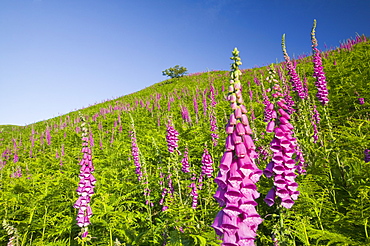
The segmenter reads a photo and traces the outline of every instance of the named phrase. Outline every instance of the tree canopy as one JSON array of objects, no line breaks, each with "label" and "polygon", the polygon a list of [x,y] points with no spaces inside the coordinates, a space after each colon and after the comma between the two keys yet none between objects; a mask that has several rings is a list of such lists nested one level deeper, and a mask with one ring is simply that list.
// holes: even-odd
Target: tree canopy
[{"label": "tree canopy", "polygon": [[187,70],[188,69],[182,66],[176,65],[176,66],[169,68],[161,72],[164,76],[168,76],[172,78],[176,78],[181,77],[186,74]]}]

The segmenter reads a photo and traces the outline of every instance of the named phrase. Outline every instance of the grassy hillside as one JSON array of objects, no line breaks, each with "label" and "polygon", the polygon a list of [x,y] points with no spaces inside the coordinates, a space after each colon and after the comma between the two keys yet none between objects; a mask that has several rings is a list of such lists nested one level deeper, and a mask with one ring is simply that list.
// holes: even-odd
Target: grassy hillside
[{"label": "grassy hillside", "polygon": [[[219,245],[220,241],[211,225],[221,208],[213,197],[218,186],[213,180],[218,176],[220,161],[225,151],[226,125],[232,112],[228,98],[230,71],[212,71],[166,80],[138,92],[86,108],[58,117],[23,127],[0,126],[0,217],[4,220],[0,235],[0,244],[5,245],[13,235],[19,245]],[[273,245],[273,240],[280,240],[280,245],[369,245],[370,170],[363,151],[370,148],[369,84],[370,78],[370,42],[359,38],[347,42],[337,49],[321,53],[329,94],[329,102],[325,107],[317,101],[312,57],[303,57],[295,60],[297,72],[302,81],[306,81],[309,97],[301,100],[291,88],[285,63],[259,68],[242,70],[241,80],[244,102],[258,156],[255,161],[259,169],[263,171],[274,156],[269,145],[275,133],[266,133],[265,108],[264,102],[272,85],[268,81],[270,68],[275,68],[277,81],[283,88],[285,84],[294,103],[290,121],[294,127],[293,134],[303,154],[305,173],[296,177],[300,194],[291,209],[282,208],[278,201],[270,208],[263,200],[274,182],[263,174],[256,185],[261,197],[256,198],[256,209],[263,221],[258,227],[256,241],[257,245]],[[77,210],[73,206],[80,196],[76,191],[81,177],[90,177],[90,170],[97,181],[90,188],[94,191],[90,203],[93,215],[88,226],[88,236],[81,237],[82,230],[76,223]],[[90,155],[83,145],[91,149],[92,162],[95,169],[81,170],[80,162]],[[205,163],[211,165],[214,171],[208,176],[204,170]],[[184,166],[187,153],[190,172],[183,172]],[[166,138],[166,134],[174,133],[171,125],[178,133],[177,148],[174,134]],[[168,138],[174,144],[175,152],[168,151]],[[320,122],[315,121],[315,107],[320,115]],[[205,148],[209,153],[214,163],[206,159]],[[241,60],[247,59],[241,50]],[[359,104],[359,98],[364,98],[364,104]],[[317,131],[318,140],[314,140],[313,135]]]}]

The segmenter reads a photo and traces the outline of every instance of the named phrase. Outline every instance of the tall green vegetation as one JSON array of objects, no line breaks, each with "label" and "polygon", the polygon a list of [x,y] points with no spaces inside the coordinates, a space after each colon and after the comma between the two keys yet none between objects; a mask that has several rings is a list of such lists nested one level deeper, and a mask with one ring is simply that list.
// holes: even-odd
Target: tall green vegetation
[{"label": "tall green vegetation", "polygon": [[[218,176],[221,158],[225,151],[225,141],[229,135],[225,127],[230,121],[230,97],[243,98],[243,113],[247,117],[251,131],[247,133],[255,146],[249,150],[255,158],[255,166],[265,171],[256,185],[256,191],[262,195],[255,200],[256,210],[263,221],[259,224],[255,241],[257,245],[369,245],[370,171],[363,152],[370,147],[369,83],[370,79],[370,44],[363,36],[343,43],[338,49],[320,52],[328,90],[328,103],[324,106],[316,97],[317,91],[313,57],[307,56],[290,61],[307,92],[307,97],[301,98],[291,87],[291,76],[288,72],[287,62],[254,69],[241,70],[238,79],[243,90],[231,91],[229,71],[215,71],[183,76],[175,83],[161,82],[141,91],[58,117],[23,127],[0,127],[0,216],[4,222],[0,234],[0,244],[5,245],[9,242],[20,245],[136,245],[220,245],[221,239],[211,226],[222,207],[213,196],[219,187],[213,180]],[[294,129],[292,137],[296,140],[294,159],[303,164],[304,173],[296,177],[298,199],[292,195],[286,206],[280,206],[285,198],[277,195],[274,205],[265,203],[264,199],[271,202],[272,196],[265,197],[273,187],[277,193],[278,173],[269,179],[267,165],[278,156],[272,144],[279,131],[265,132],[272,124],[286,130],[281,124],[287,116],[278,107],[292,106],[289,121]],[[76,222],[79,213],[73,206],[86,189],[75,192],[84,175],[79,162],[89,163],[90,149],[94,169],[94,194],[89,201],[92,212],[86,240],[81,240],[80,229]],[[84,217],[88,215],[84,209],[80,214]],[[272,95],[280,92],[279,98]],[[82,123],[80,115],[86,120]]]}]

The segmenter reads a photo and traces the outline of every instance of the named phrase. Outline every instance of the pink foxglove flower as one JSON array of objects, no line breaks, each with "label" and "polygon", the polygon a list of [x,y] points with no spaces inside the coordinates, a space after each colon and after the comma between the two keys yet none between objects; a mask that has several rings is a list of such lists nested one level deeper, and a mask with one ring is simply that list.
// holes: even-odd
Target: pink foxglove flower
[{"label": "pink foxglove flower", "polygon": [[78,210],[77,216],[76,218],[78,226],[83,228],[82,236],[87,236],[87,228],[90,223],[90,219],[92,215],[92,210],[90,206],[91,197],[94,193],[94,191],[96,180],[92,173],[95,170],[92,161],[92,151],[89,145],[88,130],[86,127],[85,119],[81,115],[82,125],[81,123],[82,131],[82,149],[83,157],[79,164],[81,166],[79,175],[80,181],[78,185],[77,192],[79,197],[73,206]]},{"label": "pink foxglove flower", "polygon": [[304,90],[303,84],[296,71],[296,67],[295,66],[292,62],[287,52],[285,44],[285,33],[282,38],[282,47],[284,56],[286,63],[286,68],[288,69],[288,73],[291,78],[290,77],[290,81],[293,87],[293,90],[297,93],[299,98],[301,99],[305,99],[307,98]]},{"label": "pink foxglove flower", "polygon": [[183,118],[184,122],[189,123],[193,122],[192,121],[190,117],[190,115],[187,107],[185,106],[181,106],[181,108],[180,106],[181,110],[182,120]]},{"label": "pink foxglove flower", "polygon": [[139,149],[137,145],[136,133],[134,127],[134,125],[132,125],[132,130],[130,131],[131,143],[131,150],[132,156],[136,170],[135,168],[135,173],[138,177],[138,180],[141,181],[143,175],[141,170],[141,166],[139,153]]},{"label": "pink foxglove flower", "polygon": [[210,112],[209,117],[210,117],[211,135],[212,141],[214,146],[217,146],[218,144],[219,135],[217,133],[218,129],[217,124],[217,120],[214,108],[211,108],[209,112]]},{"label": "pink foxglove flower", "polygon": [[167,126],[167,133],[166,138],[168,149],[169,152],[172,153],[178,148],[178,144],[179,138],[178,140],[179,133],[177,132],[172,124],[172,123],[169,119]]},{"label": "pink foxglove flower", "polygon": [[186,173],[190,172],[189,160],[188,153],[188,148],[186,145],[185,149],[184,156],[182,160],[181,159],[182,166],[182,170],[185,174]]},{"label": "pink foxglove flower", "polygon": [[[278,114],[275,125],[273,129],[274,137],[270,144],[270,148],[273,153],[272,160],[266,167],[264,171],[265,176],[269,178],[273,176],[274,182],[274,186],[268,193],[264,200],[271,207],[275,202],[275,198],[276,196],[280,198],[281,205],[286,208],[291,208],[300,193],[297,190],[298,185],[294,180],[296,176],[295,172],[297,168],[299,172],[304,172],[303,168],[304,162],[303,154],[301,152],[297,153],[298,145],[296,140],[293,136],[293,127],[290,123],[290,114],[286,111],[288,107],[285,100],[282,96],[280,85],[273,85],[273,92],[272,96],[277,99],[276,107]],[[298,160],[302,165],[296,166],[296,160],[292,158],[296,153]]]},{"label": "pink foxglove flower", "polygon": [[203,109],[203,114],[205,118],[207,115],[207,106],[208,108],[207,104],[207,100],[206,93],[207,95],[207,90],[204,90],[202,99]]},{"label": "pink foxglove flower", "polygon": [[212,177],[213,169],[212,164],[213,166],[213,161],[211,156],[208,151],[207,146],[204,150],[204,152],[202,158],[202,175],[204,175],[210,178]]},{"label": "pink foxglove flower", "polygon": [[190,195],[191,195],[192,199],[192,208],[195,209],[196,209],[198,202],[198,196],[199,196],[198,194],[197,187],[195,183],[190,183],[192,184],[188,187],[192,188]]},{"label": "pink foxglove flower", "polygon": [[195,114],[196,119],[196,123],[198,123],[199,113],[199,109],[197,100],[197,96],[195,94],[193,97],[193,103]]},{"label": "pink foxglove flower", "polygon": [[322,64],[322,60],[319,49],[317,48],[318,44],[317,40],[315,36],[316,20],[314,20],[313,28],[312,29],[311,36],[313,55],[314,72],[313,77],[317,78],[315,84],[318,91],[316,95],[319,101],[322,105],[326,105],[329,101],[328,96],[328,92],[326,78],[323,68]]},{"label": "pink foxglove flower", "polygon": [[212,226],[218,235],[222,237],[223,245],[254,245],[257,228],[262,221],[255,208],[257,204],[255,200],[260,195],[255,184],[259,179],[262,173],[255,164],[256,153],[254,144],[251,136],[252,132],[247,119],[247,112],[242,100],[241,89],[241,84],[239,78],[241,72],[238,67],[241,63],[239,55],[239,51],[235,48],[233,52],[233,56],[231,59],[235,61],[231,66],[232,67],[228,99],[233,110],[226,128],[227,135],[226,144],[226,149],[221,160],[218,175],[214,181],[219,185],[214,197],[222,208],[222,209],[217,215]]},{"label": "pink foxglove flower", "polygon": [[318,126],[321,120],[320,117],[320,115],[317,109],[316,105],[313,105],[313,110],[311,112],[311,123],[313,127],[313,135],[314,143],[316,143],[317,142],[319,137],[318,134]]}]

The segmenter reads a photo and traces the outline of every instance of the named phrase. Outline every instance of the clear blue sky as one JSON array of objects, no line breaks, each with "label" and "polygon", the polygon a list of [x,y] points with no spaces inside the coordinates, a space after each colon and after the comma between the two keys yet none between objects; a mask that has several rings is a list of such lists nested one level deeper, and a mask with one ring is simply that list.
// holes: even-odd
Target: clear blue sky
[{"label": "clear blue sky", "polygon": [[317,36],[320,49],[339,46],[340,42],[360,34],[370,35],[370,1],[366,0],[234,0],[53,0],[0,0],[0,124],[24,125],[58,116],[105,100],[119,97],[139,90],[166,79],[160,72],[177,64],[188,68],[189,73],[211,70],[229,70],[231,51],[238,46],[243,63],[242,68],[266,65],[283,59],[281,48],[281,35],[286,34],[287,49],[290,55],[308,54],[311,50],[310,33],[313,19],[317,19]]}]

